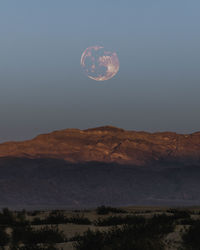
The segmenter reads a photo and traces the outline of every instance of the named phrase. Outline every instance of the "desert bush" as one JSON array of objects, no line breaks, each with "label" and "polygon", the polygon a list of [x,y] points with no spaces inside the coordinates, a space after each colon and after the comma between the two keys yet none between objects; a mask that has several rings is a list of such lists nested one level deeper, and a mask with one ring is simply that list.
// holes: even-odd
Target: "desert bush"
[{"label": "desert bush", "polygon": [[46,219],[46,223],[44,224],[62,224],[66,222],[66,218],[63,212],[62,211],[54,210],[53,210]]},{"label": "desert bush", "polygon": [[78,215],[70,217],[66,217],[65,215],[61,213],[58,213],[54,215],[51,214],[46,218],[42,220],[41,219],[36,217],[32,222],[32,225],[40,225],[57,224],[63,224],[70,223],[84,225],[90,225],[91,223],[91,221],[87,218],[82,215]]},{"label": "desert bush", "polygon": [[38,217],[34,218],[33,222],[32,220],[32,225],[39,225],[56,224],[62,224],[66,223],[66,219],[64,214],[60,211],[55,210],[51,212],[45,219],[41,219]]},{"label": "desert bush", "polygon": [[16,217],[14,221],[13,226],[24,226],[24,227],[30,224],[30,222],[26,220],[26,214],[25,210],[22,211],[17,213]]},{"label": "desert bush", "polygon": [[35,217],[31,223],[31,225],[42,225],[46,224],[46,220],[42,220],[38,217],[36,217],[36,219]]},{"label": "desert bush", "polygon": [[152,212],[151,210],[143,210],[141,211],[137,211],[134,213],[147,214],[148,214]]},{"label": "desert bush", "polygon": [[96,209],[97,214],[101,215],[105,215],[111,213],[127,213],[125,210],[118,208],[111,207],[107,206],[108,207],[104,206],[101,206]]},{"label": "desert bush", "polygon": [[15,220],[13,213],[7,208],[4,208],[0,214],[0,225],[3,226],[12,226],[14,224]]},{"label": "desert bush", "polygon": [[58,229],[58,226],[52,226],[50,227],[44,227],[39,230],[33,230],[31,234],[30,233],[28,241],[27,243],[58,243],[65,242],[66,239],[63,233],[63,232]]},{"label": "desert bush", "polygon": [[98,250],[135,250],[164,250],[163,245],[160,239],[155,235],[152,238],[152,234],[147,238],[147,233],[144,226],[139,227],[130,225],[126,225],[121,228],[114,228],[108,232],[101,232],[99,231],[93,232],[89,230],[81,237],[76,239],[77,241],[74,246],[76,250],[93,250],[95,245],[95,249]]},{"label": "desert bush", "polygon": [[75,210],[73,210],[73,212],[78,213],[84,213],[82,212],[87,213],[91,212],[91,210],[87,209],[80,209],[82,210],[77,209]]},{"label": "desert bush", "polygon": [[30,226],[25,227],[21,226],[17,227],[15,227],[13,228],[12,237],[12,241],[13,245],[17,245],[19,243],[23,243],[27,235],[31,233],[30,232],[33,230],[30,227]]},{"label": "desert bush", "polygon": [[13,229],[12,238],[13,245],[20,243],[28,244],[47,243],[59,243],[67,241],[64,235],[63,232],[58,229],[58,226],[44,227],[38,230],[34,230],[29,226],[25,227],[16,227]]},{"label": "desert bush", "polygon": [[4,228],[0,228],[0,246],[4,246],[8,244],[10,240],[10,238],[8,234],[6,233]]},{"label": "desert bush", "polygon": [[186,218],[188,219],[184,219],[179,222],[180,225],[191,225],[195,224],[195,220],[194,220],[191,218]]},{"label": "desert bush", "polygon": [[188,210],[171,209],[167,210],[168,213],[172,213],[174,217],[174,219],[183,219],[190,218],[190,216],[191,212]]},{"label": "desert bush", "polygon": [[0,223],[1,227],[9,227],[18,226],[25,226],[29,224],[25,217],[25,213],[24,211],[16,213],[16,216],[13,212],[6,208],[4,208],[0,214]]},{"label": "desert bush", "polygon": [[91,223],[91,221],[87,218],[82,215],[75,215],[77,216],[73,216],[70,218],[66,218],[66,221],[69,223],[77,224],[82,225],[90,225]]},{"label": "desert bush", "polygon": [[63,214],[64,212],[64,210],[60,210],[56,209],[54,211],[53,209],[50,213],[50,215],[52,215]]},{"label": "desert bush", "polygon": [[33,211],[29,211],[25,212],[28,214],[26,215],[32,216],[36,216],[43,212],[44,211],[35,210]]},{"label": "desert bush", "polygon": [[183,244],[185,248],[185,249],[190,250],[199,250],[200,248],[200,220],[197,221],[191,226],[190,227],[182,237],[183,239]]},{"label": "desert bush", "polygon": [[149,223],[149,229],[153,231],[155,233],[161,236],[162,236],[173,231],[175,226],[175,221],[173,217],[171,216],[167,216],[166,214],[162,214],[160,215],[155,215],[150,219],[148,225]]},{"label": "desert bush", "polygon": [[123,216],[125,217],[119,216],[112,216],[105,218],[100,218],[98,219],[93,223],[97,226],[114,226],[126,224],[129,225],[152,225],[150,226],[155,228],[153,229],[161,232],[166,233],[173,230],[174,226],[174,219],[172,216],[168,216],[164,214],[160,215],[156,215],[154,216],[150,219],[145,219],[144,217],[140,216]]},{"label": "desert bush", "polygon": [[124,216],[126,217],[118,216],[112,216],[105,218],[100,218],[98,219],[93,223],[97,226],[112,226],[126,224],[139,224],[143,223],[144,224],[146,220],[144,217],[138,216]]},{"label": "desert bush", "polygon": [[[119,227],[117,226],[106,232],[101,232],[99,231],[93,232],[89,230],[82,236],[78,234],[75,239],[77,241],[74,245],[76,250],[93,250],[95,245],[96,250],[144,250],[164,250],[162,239],[165,235],[174,230],[174,220],[170,216],[162,215],[157,215],[150,219],[146,219],[142,217],[132,216],[127,216],[123,218],[125,223],[125,225]],[[110,217],[111,223],[119,223],[119,217]],[[109,221],[104,220],[105,223]]]},{"label": "desert bush", "polygon": [[47,246],[31,245],[25,245],[23,246],[14,246],[10,249],[13,250],[56,250],[58,249],[54,246]]}]

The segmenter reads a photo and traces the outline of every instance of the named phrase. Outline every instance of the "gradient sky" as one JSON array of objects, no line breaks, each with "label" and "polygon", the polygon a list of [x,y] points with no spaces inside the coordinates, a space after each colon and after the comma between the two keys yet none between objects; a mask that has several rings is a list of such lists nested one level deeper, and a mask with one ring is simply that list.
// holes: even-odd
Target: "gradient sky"
[{"label": "gradient sky", "polygon": [[[0,141],[29,139],[39,134],[66,128],[86,128],[107,125],[111,125],[133,130],[160,131],[173,131],[181,133],[189,133],[200,130],[200,14],[200,0],[166,0],[81,0],[2,0],[0,4],[0,118]],[[120,62],[120,70],[116,76],[109,81],[97,82],[86,77],[83,73],[80,66],[80,58],[84,49],[93,45],[102,45],[108,49],[117,52]]]}]

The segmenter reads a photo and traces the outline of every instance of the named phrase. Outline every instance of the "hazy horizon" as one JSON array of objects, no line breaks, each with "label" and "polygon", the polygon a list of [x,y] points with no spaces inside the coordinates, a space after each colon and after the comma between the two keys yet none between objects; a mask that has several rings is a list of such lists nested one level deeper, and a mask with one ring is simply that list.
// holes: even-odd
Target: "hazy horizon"
[{"label": "hazy horizon", "polygon": [[[79,1],[71,1],[36,0],[31,2],[23,0],[17,1],[3,1],[0,5],[0,26],[1,34],[0,51],[1,55],[0,66],[0,80],[1,84],[0,99],[0,142],[30,139],[39,134],[67,128],[77,128],[82,129],[110,125],[130,130],[154,132],[161,131],[170,131],[180,133],[192,133],[200,130],[200,118],[199,114],[200,98],[200,37],[199,28],[200,18],[199,14],[200,2],[196,0],[189,1],[183,0],[164,1],[152,0],[120,1],[108,0],[99,2],[93,0]],[[117,53],[121,65],[118,74],[110,80],[102,82],[97,82],[86,77],[81,70],[80,63],[81,54],[88,46],[101,45]]]}]

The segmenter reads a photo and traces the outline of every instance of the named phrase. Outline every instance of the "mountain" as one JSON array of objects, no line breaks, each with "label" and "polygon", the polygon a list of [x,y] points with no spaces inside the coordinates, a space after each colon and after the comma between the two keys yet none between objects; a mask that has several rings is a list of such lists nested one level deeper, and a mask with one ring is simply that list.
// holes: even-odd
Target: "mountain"
[{"label": "mountain", "polygon": [[153,133],[129,131],[109,126],[85,130],[68,129],[37,136],[32,140],[21,142],[9,142],[0,144],[0,207],[37,209],[42,208],[85,208],[103,205],[119,206],[136,205],[200,205],[200,132],[184,135],[169,132],[161,133]]},{"label": "mountain", "polygon": [[72,129],[57,131],[47,134],[40,135],[35,138],[34,139],[22,142],[9,142],[0,144],[0,157],[23,157],[32,159],[41,158],[46,158],[63,159],[69,162],[78,163],[95,161],[99,162],[127,164],[143,166],[161,161],[168,162],[187,163],[200,164],[200,132],[189,134],[178,134],[170,132],[157,133],[153,133],[129,131],[110,126],[84,130]]}]

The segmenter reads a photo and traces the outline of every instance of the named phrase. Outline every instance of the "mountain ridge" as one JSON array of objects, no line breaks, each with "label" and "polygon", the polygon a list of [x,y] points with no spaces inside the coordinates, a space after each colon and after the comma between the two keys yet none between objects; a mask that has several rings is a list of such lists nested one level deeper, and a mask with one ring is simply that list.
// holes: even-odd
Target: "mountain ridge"
[{"label": "mountain ridge", "polygon": [[103,127],[91,128],[83,130],[77,129],[67,129],[54,131],[46,134],[41,134],[30,140],[18,142],[5,142],[0,145],[0,157],[24,157],[32,159],[36,158],[49,158],[62,159],[66,161],[74,163],[95,161],[96,162],[127,164],[143,166],[161,161],[171,161],[179,163],[190,163],[200,165],[200,132],[196,132],[189,134],[178,134],[174,132],[157,132],[153,133],[142,131],[132,131],[110,126],[101,126]]}]

